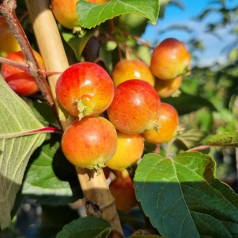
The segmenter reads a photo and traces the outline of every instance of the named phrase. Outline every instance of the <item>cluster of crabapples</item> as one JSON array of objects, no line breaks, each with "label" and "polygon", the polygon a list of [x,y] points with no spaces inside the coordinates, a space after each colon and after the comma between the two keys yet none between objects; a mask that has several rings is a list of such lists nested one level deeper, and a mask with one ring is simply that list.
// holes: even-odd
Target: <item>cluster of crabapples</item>
[{"label": "cluster of crabapples", "polygon": [[[171,140],[176,134],[179,122],[179,117],[175,108],[170,104],[162,102],[162,98],[169,97],[178,90],[182,82],[182,77],[190,68],[190,54],[182,42],[173,38],[167,38],[152,50],[150,66],[137,59],[130,60],[124,59],[119,61],[113,68],[111,74],[98,64],[90,62],[81,62],[73,64],[60,75],[56,84],[56,97],[58,102],[65,111],[75,119],[71,125],[65,130],[62,136],[62,149],[67,159],[74,165],[81,168],[109,171],[115,175],[110,184],[110,190],[115,198],[117,210],[128,211],[137,204],[132,180],[127,170],[131,166],[137,163],[141,158],[144,151],[144,143],[162,144]],[[18,68],[2,63],[1,70],[1,75],[12,89],[20,96],[30,96],[40,91],[33,77]],[[26,63],[23,53],[19,50],[7,54],[6,58],[21,63]],[[43,60],[38,52],[33,52],[40,68],[44,70]],[[52,0],[52,6],[57,10],[56,0]]]},{"label": "cluster of crabapples", "polygon": [[[150,67],[138,60],[121,60],[114,66],[111,77],[106,70],[97,64],[89,62],[81,62],[72,65],[61,74],[56,84],[56,96],[59,103],[68,113],[77,118],[65,131],[62,138],[62,148],[69,161],[76,166],[91,169],[97,169],[101,168],[105,165],[114,170],[123,170],[139,160],[144,150],[144,141],[156,144],[161,144],[169,141],[175,136],[178,123],[178,114],[175,108],[171,105],[161,101],[161,97],[155,87],[157,83],[163,79],[163,87],[167,81],[171,92],[171,80],[181,79],[181,75],[188,69],[190,61],[190,55],[182,43],[176,39],[168,38],[162,42],[153,50]],[[163,60],[159,61],[162,56]]]},{"label": "cluster of crabapples", "polygon": [[[179,117],[176,110],[172,105],[162,102],[160,92],[163,92],[167,96],[172,94],[177,88],[178,82],[175,88],[171,87],[178,78],[181,83],[181,75],[188,70],[190,62],[190,54],[182,43],[176,39],[168,38],[159,44],[152,52],[151,63],[149,66],[139,60],[121,60],[114,67],[110,76],[106,70],[97,64],[89,62],[81,62],[72,65],[62,73],[58,79],[56,86],[56,96],[59,103],[68,113],[75,117],[75,121],[64,131],[62,138],[62,149],[67,159],[76,166],[89,169],[100,169],[106,166],[113,171],[116,177],[110,184],[111,191],[115,198],[118,210],[126,211],[136,205],[133,184],[126,169],[139,161],[143,153],[145,141],[156,144],[160,144],[168,142],[175,136],[179,121]],[[130,198],[126,202],[122,202],[121,195],[126,199],[126,193]],[[158,86],[160,81],[164,83]],[[159,89],[156,91],[156,84]],[[120,199],[116,198],[120,195]]]}]

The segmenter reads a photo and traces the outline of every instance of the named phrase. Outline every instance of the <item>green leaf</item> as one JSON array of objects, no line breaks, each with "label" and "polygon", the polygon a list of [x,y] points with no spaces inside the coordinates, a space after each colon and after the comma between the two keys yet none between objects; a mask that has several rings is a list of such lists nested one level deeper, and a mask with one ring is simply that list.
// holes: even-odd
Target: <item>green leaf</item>
[{"label": "green leaf", "polygon": [[197,152],[183,152],[173,158],[166,158],[156,154],[148,154],[143,157],[137,168],[134,180],[137,199],[141,202],[142,208],[145,213],[149,218],[153,226],[164,236],[168,238],[177,238],[216,237],[225,237],[227,238],[238,237],[238,196],[226,185],[215,178],[215,161],[207,155]]},{"label": "green leaf", "polygon": [[123,24],[124,24],[126,32],[127,32],[133,35],[140,36],[145,32],[146,27],[148,23],[148,19],[144,18],[143,16],[132,14],[124,14],[126,15],[122,15],[122,16],[120,19],[119,26],[117,26],[121,29],[122,26],[123,28]]},{"label": "green leaf", "polygon": [[92,36],[94,32],[94,30],[89,30],[82,36],[79,34],[74,33],[70,32],[62,32],[62,36],[63,38],[68,44],[74,52],[78,60],[80,60],[81,56],[82,53],[87,43]]},{"label": "green leaf", "polygon": [[[2,229],[10,225],[11,219],[10,212],[14,205],[16,195],[21,185],[24,173],[30,157],[36,148],[41,145],[45,138],[45,134],[38,134],[30,135],[13,138],[0,139],[0,215],[0,225]],[[18,96],[14,93],[0,76],[0,115],[1,113],[0,122],[0,136],[13,133],[42,128],[43,126],[35,117],[29,106]]]},{"label": "green leaf", "polygon": [[84,238],[107,238],[110,232],[111,232],[111,228],[110,224],[106,221],[102,219],[94,217],[83,217],[85,218],[80,218],[71,222],[63,227],[63,229],[57,234],[56,238],[79,238],[77,237]]},{"label": "green leaf", "polygon": [[77,5],[77,12],[80,23],[81,26],[85,28],[93,28],[98,25],[108,20],[121,15],[128,14],[137,14],[142,16],[150,20],[152,24],[156,24],[158,18],[159,12],[159,1],[157,0],[144,1],[130,0],[111,0],[106,3],[102,4],[93,4],[80,0]]},{"label": "green leaf", "polygon": [[182,92],[178,97],[174,97],[164,98],[163,101],[169,103],[175,107],[179,114],[180,115],[182,115],[193,112],[201,108],[206,107],[210,109],[211,110],[216,110],[213,104],[209,101],[208,100],[196,95],[193,95]]},{"label": "green leaf", "polygon": [[212,135],[206,138],[203,142],[203,144],[214,146],[229,146],[238,147],[238,131],[236,130],[234,131],[226,132],[222,133],[224,134]]},{"label": "green leaf", "polygon": [[60,143],[60,138],[57,138],[57,135],[52,135],[50,140],[46,140],[40,149],[36,150],[32,157],[36,157],[29,167],[26,174],[22,189],[22,194],[29,196],[33,196],[39,203],[43,204],[60,205],[64,205],[74,201],[79,198],[83,197],[80,187],[79,183],[74,184],[74,186],[69,183],[72,181],[78,181],[76,173],[74,166],[67,161],[61,150]]},{"label": "green leaf", "polygon": [[37,99],[38,100],[33,100],[27,99],[25,100],[30,107],[34,113],[36,117],[43,125],[48,126],[52,126],[59,127],[59,125],[53,112],[49,105],[46,101],[42,101]]}]

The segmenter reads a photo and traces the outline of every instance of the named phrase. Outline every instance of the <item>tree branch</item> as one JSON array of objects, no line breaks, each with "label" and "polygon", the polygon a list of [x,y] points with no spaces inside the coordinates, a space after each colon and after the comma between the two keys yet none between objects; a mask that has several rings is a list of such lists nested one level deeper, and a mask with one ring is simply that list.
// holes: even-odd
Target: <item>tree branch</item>
[{"label": "tree branch", "polygon": [[28,63],[29,71],[30,75],[34,77],[39,88],[43,95],[43,96],[55,113],[56,117],[57,115],[56,110],[52,94],[49,86],[46,79],[45,75],[39,70],[39,66],[34,56],[31,46],[23,29],[16,15],[15,11],[17,4],[16,5],[16,0],[4,0],[0,1],[0,12],[3,16],[8,24],[9,28],[16,38]]}]

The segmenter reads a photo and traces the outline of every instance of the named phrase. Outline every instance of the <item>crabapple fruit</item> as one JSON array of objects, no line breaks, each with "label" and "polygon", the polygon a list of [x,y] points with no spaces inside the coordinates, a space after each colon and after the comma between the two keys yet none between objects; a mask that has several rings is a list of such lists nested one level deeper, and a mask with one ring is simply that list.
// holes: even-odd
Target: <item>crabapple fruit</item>
[{"label": "crabapple fruit", "polygon": [[117,172],[116,178],[110,183],[109,188],[115,200],[115,204],[118,211],[122,211],[125,212],[129,211],[138,204],[137,199],[136,201],[135,190],[133,184],[133,182],[128,173],[127,170],[123,170],[120,176],[117,175],[119,175]]},{"label": "crabapple fruit", "polygon": [[157,127],[157,123],[158,113],[160,105],[160,99],[158,94],[153,87],[149,83],[142,80],[133,79],[124,82],[118,85],[115,90],[115,94],[112,102],[110,106],[108,107],[107,112],[109,119],[118,130],[127,134],[139,134],[147,130],[154,129]]},{"label": "crabapple fruit", "polygon": [[115,128],[110,121],[102,117],[86,117],[81,120],[76,120],[64,131],[61,142],[62,150],[67,159],[74,165],[82,168],[95,169],[99,169],[105,166],[105,162],[112,158],[116,151],[117,145],[117,133]]},{"label": "crabapple fruit", "polygon": [[94,115],[98,115],[107,109],[111,103],[113,99],[114,95],[114,86],[111,78],[104,68],[94,63],[88,62],[75,63],[77,64],[72,65],[63,72],[58,79],[56,85],[56,96],[58,101],[64,109],[74,116],[78,116],[81,120],[84,116]]},{"label": "crabapple fruit", "polygon": [[[16,67],[6,64],[2,64],[1,69],[1,73],[3,77],[7,83],[18,95],[23,96],[29,96],[34,94],[38,92],[39,88],[34,78],[29,74],[28,73],[21,70]],[[18,62],[19,63],[27,63],[23,53],[22,51],[18,51],[16,52],[12,52],[6,56],[6,60],[7,59]],[[37,51],[33,50],[33,53],[35,57],[40,69],[44,71],[44,65],[43,60],[41,56]]]},{"label": "crabapple fruit", "polygon": [[161,98],[165,98],[170,96],[174,94],[180,87],[182,83],[182,76],[179,76],[175,78],[170,80],[164,80],[156,79],[155,86],[154,86],[157,92]]},{"label": "crabapple fruit", "polygon": [[158,115],[158,123],[157,121],[158,126],[158,130],[149,130],[143,133],[143,136],[145,139],[147,141],[154,144],[160,144],[165,143],[171,140],[176,134],[179,122],[179,116],[177,110],[171,105],[167,103],[161,102],[161,104]]},{"label": "crabapple fruit", "polygon": [[153,87],[155,84],[155,78],[150,69],[145,63],[139,60],[129,60],[125,59],[120,61],[114,66],[112,73],[112,79],[114,83],[115,86],[117,86],[121,83],[128,80],[133,79],[139,79],[144,80],[151,84]]},{"label": "crabapple fruit", "polygon": [[106,162],[106,166],[114,170],[123,170],[135,163],[141,158],[144,148],[144,140],[141,134],[134,134],[136,135],[130,134],[126,134],[119,131],[117,131],[117,148],[116,152],[112,158],[108,161]]},{"label": "crabapple fruit", "polygon": [[185,73],[189,70],[190,66],[190,55],[189,51],[185,47],[184,43],[174,38],[168,38],[164,40],[153,50],[151,58],[150,67],[153,74],[158,78],[162,80],[167,80],[172,79],[184,74]]}]

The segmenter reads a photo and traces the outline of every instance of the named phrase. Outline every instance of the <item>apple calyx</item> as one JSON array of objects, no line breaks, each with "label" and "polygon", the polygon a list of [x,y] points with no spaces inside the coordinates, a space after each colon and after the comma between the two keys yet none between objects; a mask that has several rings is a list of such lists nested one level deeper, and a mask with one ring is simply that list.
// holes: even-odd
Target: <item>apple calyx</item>
[{"label": "apple calyx", "polygon": [[102,173],[104,167],[106,167],[105,162],[99,162],[97,163],[87,167],[88,169],[93,170],[94,170],[98,173]]},{"label": "apple calyx", "polygon": [[153,122],[149,124],[149,125],[145,130],[144,132],[148,131],[153,130],[157,132],[158,132],[160,128],[160,124],[159,126],[158,121],[153,121]]},{"label": "apple calyx", "polygon": [[81,26],[74,26],[72,31],[74,35],[75,34],[78,34],[79,36],[83,36],[87,33],[86,32]]},{"label": "apple calyx", "polygon": [[153,131],[154,129],[157,133],[159,131],[160,127],[158,124],[159,123],[155,123],[153,127]]},{"label": "apple calyx", "polygon": [[79,120],[80,120],[84,117],[91,114],[93,111],[94,110],[89,108],[91,107],[86,106],[83,100],[82,99],[74,101],[76,102],[78,113],[79,111],[78,116]]}]

